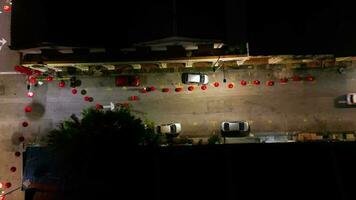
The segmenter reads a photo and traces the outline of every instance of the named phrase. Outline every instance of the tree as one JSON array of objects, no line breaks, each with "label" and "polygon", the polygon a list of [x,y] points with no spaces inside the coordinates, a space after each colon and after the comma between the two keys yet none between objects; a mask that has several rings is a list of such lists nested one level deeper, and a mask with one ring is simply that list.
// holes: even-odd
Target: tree
[{"label": "tree", "polygon": [[143,147],[153,147],[158,146],[161,137],[155,133],[153,123],[144,124],[141,119],[137,118],[130,113],[129,109],[121,108],[114,111],[107,111],[91,109],[83,110],[81,120],[73,114],[69,120],[66,120],[59,124],[58,128],[50,132],[47,142],[57,160],[61,178],[65,178],[65,182],[70,183],[67,187],[74,191],[86,190],[93,184],[97,185],[102,182],[111,181],[119,171],[123,172],[131,169],[134,164],[140,157],[138,152],[142,151]]}]

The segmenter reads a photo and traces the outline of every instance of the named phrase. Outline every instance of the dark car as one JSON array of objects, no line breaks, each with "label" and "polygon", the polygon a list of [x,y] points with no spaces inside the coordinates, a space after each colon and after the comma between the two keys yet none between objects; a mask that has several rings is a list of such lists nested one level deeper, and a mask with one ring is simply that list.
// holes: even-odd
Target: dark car
[{"label": "dark car", "polygon": [[115,82],[116,86],[133,86],[135,87],[140,85],[140,77],[135,75],[122,75],[120,76],[116,76]]}]

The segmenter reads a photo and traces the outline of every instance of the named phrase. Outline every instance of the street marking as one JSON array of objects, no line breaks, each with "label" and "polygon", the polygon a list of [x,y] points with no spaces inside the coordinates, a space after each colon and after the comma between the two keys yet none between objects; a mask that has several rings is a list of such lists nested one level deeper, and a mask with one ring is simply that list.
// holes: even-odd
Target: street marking
[{"label": "street marking", "polygon": [[0,52],[2,48],[7,42],[3,37],[0,41],[1,45],[0,46]]},{"label": "street marking", "polygon": [[[20,72],[0,72],[0,75],[8,75],[21,74]],[[0,49],[1,49],[1,48],[0,47]]]}]

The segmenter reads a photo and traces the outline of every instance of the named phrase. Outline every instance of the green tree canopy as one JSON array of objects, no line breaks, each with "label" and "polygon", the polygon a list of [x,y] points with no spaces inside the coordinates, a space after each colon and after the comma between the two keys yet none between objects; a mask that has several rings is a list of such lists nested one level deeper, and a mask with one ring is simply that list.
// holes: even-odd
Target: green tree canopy
[{"label": "green tree canopy", "polygon": [[140,119],[132,115],[128,109],[123,108],[113,111],[108,111],[89,109],[83,111],[81,120],[73,114],[69,120],[66,120],[59,124],[58,128],[50,132],[48,139],[48,144],[53,150],[54,154],[58,159],[60,171],[65,178],[73,185],[78,185],[89,184],[93,182],[98,182],[106,171],[113,171],[107,168],[118,166],[112,164],[116,162],[123,162],[120,166],[125,168],[126,163],[128,165],[135,156],[131,156],[136,152],[142,150],[141,146],[157,146],[160,138],[154,131],[154,123],[145,123]]}]

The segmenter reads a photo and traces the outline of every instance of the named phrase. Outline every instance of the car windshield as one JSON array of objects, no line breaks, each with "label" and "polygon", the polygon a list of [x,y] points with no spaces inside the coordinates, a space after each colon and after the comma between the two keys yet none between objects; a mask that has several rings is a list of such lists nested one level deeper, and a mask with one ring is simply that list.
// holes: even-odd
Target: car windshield
[{"label": "car windshield", "polygon": [[229,129],[229,123],[224,123],[224,130],[228,131]]},{"label": "car windshield", "polygon": [[201,82],[204,82],[205,80],[205,79],[204,75],[201,75]]},{"label": "car windshield", "polygon": [[245,124],[242,122],[239,123],[239,128],[240,130],[244,130],[245,128]]},{"label": "car windshield", "polygon": [[351,103],[355,103],[355,95],[351,95]]},{"label": "car windshield", "polygon": [[171,133],[176,133],[176,126],[175,125],[171,125]]}]

